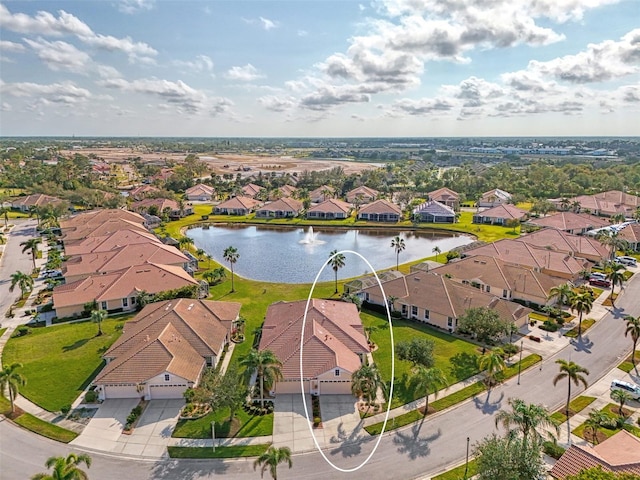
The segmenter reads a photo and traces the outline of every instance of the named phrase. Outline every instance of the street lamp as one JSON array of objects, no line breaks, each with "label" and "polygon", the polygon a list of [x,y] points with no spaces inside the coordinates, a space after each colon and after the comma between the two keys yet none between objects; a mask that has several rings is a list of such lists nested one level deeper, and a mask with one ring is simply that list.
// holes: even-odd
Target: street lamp
[{"label": "street lamp", "polygon": [[465,465],[464,480],[467,480],[468,476],[468,471],[469,453],[469,449],[470,437],[467,437],[466,440],[466,460]]},{"label": "street lamp", "polygon": [[517,385],[520,385],[521,368],[522,364],[523,343],[523,340],[521,340],[520,354],[519,358],[518,369],[518,374]]}]

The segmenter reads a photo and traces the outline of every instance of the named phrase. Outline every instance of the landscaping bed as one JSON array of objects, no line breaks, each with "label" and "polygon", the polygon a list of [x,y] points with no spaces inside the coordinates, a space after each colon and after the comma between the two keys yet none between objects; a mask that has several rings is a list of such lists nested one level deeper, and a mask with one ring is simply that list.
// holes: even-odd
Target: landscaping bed
[{"label": "landscaping bed", "polygon": [[[583,334],[592,326],[596,323],[595,319],[588,318],[582,321],[582,334]],[[571,338],[577,338],[578,336],[578,325],[575,326],[575,327],[565,333],[564,336]]]},{"label": "landscaping bed", "polygon": [[[626,372],[627,373],[631,372],[634,368],[634,366],[632,362],[632,356],[631,354],[625,359],[626,360],[619,365],[618,364],[618,368]],[[637,365],[640,365],[640,350],[636,350],[635,353],[635,360]]]},{"label": "landscaping bed", "polygon": [[273,413],[259,416],[252,416],[242,409],[238,410],[232,422],[229,422],[230,411],[227,407],[194,420],[179,420],[172,434],[173,438],[196,438],[201,439],[211,438],[212,434],[211,429],[211,423],[215,421],[215,434],[216,438],[221,438],[238,437],[236,438],[270,435],[273,433]]},{"label": "landscaping bed", "polygon": [[191,447],[169,446],[167,448],[170,458],[187,458],[196,459],[250,457],[256,457],[262,455],[269,448],[270,444],[260,444],[258,445],[236,446],[224,446],[216,447],[215,451],[209,447]]},{"label": "landscaping bed", "polygon": [[[569,404],[569,418],[573,417],[573,416],[581,411],[593,402],[597,398],[588,396],[579,396],[572,400]],[[551,418],[555,420],[559,424],[566,422],[567,418],[564,406],[551,415]]]},{"label": "landscaping bed", "polygon": [[580,425],[572,431],[572,433],[588,441],[599,443],[609,438],[623,429],[640,438],[640,428],[632,424],[626,423],[626,420],[631,413],[631,410],[623,409],[624,416],[622,418],[619,414],[619,404],[610,403],[608,404],[600,410],[602,412],[611,419],[618,419],[617,426],[612,426],[602,427],[597,430],[595,437],[591,429],[586,427],[585,423]]}]

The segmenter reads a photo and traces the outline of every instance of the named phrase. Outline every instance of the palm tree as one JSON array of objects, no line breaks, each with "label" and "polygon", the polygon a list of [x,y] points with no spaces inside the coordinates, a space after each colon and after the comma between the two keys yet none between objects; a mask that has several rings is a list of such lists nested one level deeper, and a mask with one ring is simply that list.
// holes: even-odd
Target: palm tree
[{"label": "palm tree", "polygon": [[345,256],[337,251],[338,250],[334,250],[329,254],[330,258],[328,261],[334,271],[335,275],[335,294],[339,293],[338,292],[338,270],[345,266]]},{"label": "palm tree", "polygon": [[378,389],[385,390],[386,386],[376,365],[374,364],[364,364],[352,374],[352,381],[351,390],[354,395],[366,401],[368,405],[367,412],[368,412],[373,400],[377,398]]},{"label": "palm tree", "polygon": [[187,236],[182,236],[178,241],[180,249],[190,249],[190,247],[194,244],[194,240],[191,238]]},{"label": "palm tree", "polygon": [[236,263],[240,256],[236,247],[230,246],[224,250],[223,254],[223,258],[230,263],[231,279],[231,292],[234,292],[234,274],[233,265]]},{"label": "palm tree", "polygon": [[512,435],[519,431],[522,435],[525,446],[530,434],[534,436],[536,442],[540,443],[543,438],[543,434],[537,429],[541,428],[544,433],[544,427],[552,427],[556,432],[556,436],[559,432],[559,427],[553,419],[547,409],[541,405],[529,404],[520,399],[512,398],[508,402],[511,407],[512,411],[501,410],[495,417],[495,421],[496,427],[500,424]]},{"label": "palm tree", "polygon": [[631,355],[632,362],[637,374],[638,372],[637,365],[635,359],[635,355],[637,344],[640,339],[640,317],[626,316],[625,318],[626,324],[625,337],[629,335],[631,336],[633,342],[632,357]]},{"label": "palm tree", "polygon": [[205,256],[206,255],[206,251],[201,248],[198,248],[196,251],[196,255],[198,259],[199,260],[201,261]]},{"label": "palm tree", "polygon": [[207,260],[208,264],[207,268],[210,269],[211,267],[211,260],[214,258],[209,254],[207,253],[206,252],[205,257]]},{"label": "palm tree", "polygon": [[615,401],[619,403],[619,414],[623,417],[623,410],[624,406],[628,401],[634,399],[629,392],[622,390],[613,390],[611,393],[611,398]]},{"label": "palm tree", "polygon": [[265,379],[269,385],[276,380],[282,379],[282,373],[281,371],[282,363],[271,350],[260,350],[253,349],[240,360],[240,365],[244,366],[248,375],[252,375],[255,371],[259,380],[260,397],[261,405],[264,405],[264,391]]},{"label": "palm tree", "polygon": [[432,390],[437,399],[439,387],[446,386],[447,384],[447,380],[441,369],[435,367],[429,368],[422,365],[418,365],[413,370],[413,376],[411,380],[411,386],[417,390],[424,391],[425,393],[425,403],[424,416],[426,416],[428,412],[429,395]]},{"label": "palm tree", "polygon": [[588,386],[588,382],[583,374],[589,375],[589,371],[587,369],[572,361],[568,361],[563,359],[559,359],[555,361],[559,366],[559,372],[555,377],[553,381],[554,387],[560,381],[567,377],[568,383],[568,390],[566,408],[567,423],[569,443],[571,442],[571,437],[569,421],[570,421],[569,408],[571,397],[571,384],[573,383],[577,386],[582,383],[586,390]]},{"label": "palm tree", "polygon": [[32,277],[22,272],[18,271],[11,275],[11,283],[9,289],[10,292],[13,292],[16,286],[18,286],[22,292],[21,298],[24,298],[26,294],[33,290],[34,281]]},{"label": "palm tree", "polygon": [[480,370],[485,370],[486,380],[489,390],[497,379],[497,374],[505,370],[506,366],[504,358],[505,352],[500,348],[494,348],[481,356],[478,363]]},{"label": "palm tree", "polygon": [[278,448],[271,446],[253,462],[254,470],[259,466],[261,467],[261,478],[263,478],[264,472],[268,469],[273,480],[277,480],[277,468],[280,463],[287,463],[290,469],[292,467],[291,452],[288,447],[284,447]]},{"label": "palm tree", "polygon": [[[0,207],[0,215],[4,216],[5,230],[8,226],[8,214],[10,210],[10,207]],[[2,203],[3,202],[0,202],[0,206]]]},{"label": "palm tree", "polygon": [[34,271],[36,268],[35,260],[38,252],[38,246],[41,242],[41,238],[33,238],[31,239],[20,243],[20,246],[23,246],[22,253],[28,252],[29,250],[32,256],[33,266]]},{"label": "palm tree", "polygon": [[98,332],[96,336],[100,336],[103,335],[102,329],[101,328],[101,324],[103,320],[107,317],[107,312],[104,310],[100,309],[96,309],[91,312],[91,321],[98,324]]},{"label": "palm tree", "polygon": [[79,454],[71,453],[66,457],[52,457],[48,458],[45,464],[47,468],[53,468],[52,473],[40,473],[31,477],[31,480],[88,480],[88,474],[79,468],[82,463],[86,464],[87,468],[90,468],[92,462],[90,456],[86,454]]},{"label": "palm tree", "polygon": [[235,327],[237,337],[239,338],[243,338],[246,324],[246,320],[243,316],[238,316],[238,318],[233,322]]},{"label": "palm tree", "polygon": [[604,412],[598,410],[590,411],[586,421],[584,422],[585,428],[591,430],[592,438],[594,444],[597,443],[597,434],[598,430],[610,422],[609,416]]},{"label": "palm tree", "polygon": [[570,299],[570,307],[572,311],[576,311],[579,315],[578,338],[581,338],[582,331],[581,328],[583,316],[583,313],[589,314],[593,306],[593,296],[588,292],[584,292],[573,295]]},{"label": "palm tree", "polygon": [[614,291],[616,284],[620,285],[621,289],[624,281],[625,281],[624,271],[626,271],[626,266],[616,263],[611,263],[608,267],[607,277],[611,282],[612,286],[611,299],[612,306],[616,307],[615,306],[614,299]]},{"label": "palm tree", "polygon": [[573,285],[569,283],[565,283],[554,287],[550,289],[548,299],[557,299],[557,302],[561,305],[570,304],[570,300],[574,293],[573,289]]},{"label": "palm tree", "polygon": [[12,413],[16,412],[14,402],[19,392],[19,387],[26,385],[26,379],[19,373],[15,371],[23,366],[21,363],[13,363],[11,366],[5,366],[1,372],[0,370],[0,394],[3,395],[6,390],[8,390]]},{"label": "palm tree", "polygon": [[399,255],[406,247],[404,239],[398,236],[394,237],[391,242],[391,247],[395,249],[397,260],[397,270],[399,270]]},{"label": "palm tree", "polygon": [[434,248],[433,246],[432,252],[436,254],[436,259],[435,257],[436,263],[438,260],[438,256],[441,252],[441,250],[439,246],[435,246]]}]

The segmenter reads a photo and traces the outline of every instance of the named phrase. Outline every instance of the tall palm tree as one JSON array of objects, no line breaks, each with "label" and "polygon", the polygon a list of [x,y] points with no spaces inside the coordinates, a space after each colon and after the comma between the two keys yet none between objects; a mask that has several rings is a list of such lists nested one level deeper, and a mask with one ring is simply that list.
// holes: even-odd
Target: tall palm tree
[{"label": "tall palm tree", "polygon": [[282,363],[271,350],[260,350],[253,349],[240,360],[240,365],[245,367],[248,375],[256,372],[259,381],[260,397],[261,405],[264,405],[264,393],[265,379],[267,384],[271,383],[282,378],[282,373],[281,371]]},{"label": "tall palm tree", "polygon": [[236,247],[230,246],[224,250],[223,255],[224,260],[228,261],[230,265],[231,277],[231,292],[234,292],[234,274],[233,265],[236,263],[240,256]]},{"label": "tall palm tree", "polygon": [[573,289],[573,285],[569,283],[565,283],[551,288],[549,292],[548,299],[553,299],[555,298],[560,305],[570,304],[570,300],[574,293]]},{"label": "tall palm tree", "polygon": [[338,292],[338,270],[345,266],[345,256],[337,251],[338,250],[334,250],[329,254],[330,258],[328,261],[334,271],[335,277],[335,294],[339,293]]},{"label": "tall palm tree", "polygon": [[206,251],[201,248],[198,248],[196,251],[196,255],[198,259],[198,260],[202,260],[204,257],[205,259]]},{"label": "tall palm tree", "polygon": [[0,371],[0,394],[3,395],[6,390],[8,390],[12,413],[15,412],[15,407],[14,402],[19,392],[19,387],[26,385],[26,379],[19,373],[16,370],[22,367],[22,363],[14,363],[9,366],[4,366],[3,370]]},{"label": "tall palm tree", "polygon": [[98,324],[98,332],[96,336],[100,336],[104,334],[103,333],[101,326],[102,321],[107,317],[107,313],[106,310],[98,309],[91,311],[91,321]]},{"label": "tall palm tree", "polygon": [[287,447],[278,448],[271,446],[253,462],[254,470],[259,466],[261,467],[261,478],[263,478],[264,472],[268,470],[273,480],[277,480],[277,468],[280,463],[287,463],[290,469],[292,467],[291,450]]},{"label": "tall palm tree", "polygon": [[186,236],[182,236],[178,241],[180,249],[190,249],[193,244],[194,246],[194,240],[190,237]]},{"label": "tall palm tree", "polygon": [[622,417],[624,405],[629,401],[633,399],[633,398],[629,392],[622,390],[613,390],[610,395],[613,400],[619,403],[619,413]]},{"label": "tall palm tree", "polygon": [[417,390],[425,392],[425,403],[424,416],[426,416],[428,412],[429,395],[431,390],[437,399],[439,388],[447,385],[447,380],[441,369],[434,367],[428,368],[422,365],[418,365],[413,370],[413,376],[411,380],[411,386]]},{"label": "tall palm tree", "polygon": [[615,286],[619,285],[621,289],[623,284],[625,280],[624,271],[626,271],[626,267],[624,265],[617,263],[611,263],[608,267],[607,277],[611,282],[612,286],[611,299],[612,306],[616,307],[615,306],[614,299],[614,294]]},{"label": "tall palm tree", "polygon": [[633,342],[632,357],[632,362],[637,374],[638,372],[637,365],[635,359],[635,354],[638,342],[640,339],[640,317],[626,316],[625,318],[626,324],[625,337],[630,335]]},{"label": "tall palm tree", "polygon": [[22,293],[21,298],[24,298],[26,294],[33,290],[34,281],[32,277],[20,271],[18,271],[11,275],[11,283],[9,289],[12,293],[17,285],[20,289]]},{"label": "tall palm tree", "polygon": [[572,361],[568,361],[563,359],[559,359],[555,361],[559,366],[559,373],[554,377],[553,384],[555,387],[558,382],[566,378],[568,381],[568,389],[566,407],[565,409],[567,418],[567,423],[569,443],[571,442],[569,408],[571,397],[571,386],[573,382],[578,387],[581,383],[586,388],[589,386],[584,374],[588,376],[589,372],[587,369]]},{"label": "tall palm tree", "polygon": [[572,311],[576,311],[579,315],[578,338],[580,338],[582,333],[582,328],[581,330],[583,315],[584,313],[589,314],[593,306],[593,296],[588,292],[583,292],[575,294],[571,297],[570,302],[570,307]]},{"label": "tall palm tree", "polygon": [[585,428],[591,430],[593,444],[597,443],[597,436],[598,430],[610,422],[609,416],[604,412],[597,410],[589,412],[587,420],[584,422]]},{"label": "tall palm tree", "polygon": [[504,358],[505,352],[500,348],[494,348],[481,356],[478,363],[480,370],[485,370],[486,379],[489,390],[497,379],[497,374],[505,370],[506,366]]},{"label": "tall palm tree", "polygon": [[46,473],[39,473],[31,477],[31,480],[88,480],[88,474],[78,467],[84,463],[89,469],[92,462],[90,455],[84,454],[79,454],[71,453],[66,457],[52,457],[48,458],[45,464],[47,468],[53,468],[52,474]]},{"label": "tall palm tree", "polygon": [[438,256],[441,252],[441,248],[439,246],[435,246],[434,248],[433,246],[432,252],[436,254],[435,262],[436,261],[437,263],[438,259]]},{"label": "tall palm tree", "polygon": [[22,252],[23,253],[30,251],[32,256],[33,268],[35,271],[36,267],[35,260],[37,256],[38,250],[39,252],[38,246],[41,242],[41,238],[33,238],[26,241],[19,243],[23,247]]},{"label": "tall palm tree", "polygon": [[[520,399],[512,398],[508,402],[511,407],[511,412],[502,409],[496,416],[495,421],[496,427],[500,424],[512,435],[519,431],[522,435],[525,446],[530,435],[534,436],[536,442],[540,443],[543,438],[544,427],[552,427],[556,432],[556,436],[559,432],[559,428],[557,424],[553,419],[547,409],[541,405],[529,404]],[[542,428],[542,432],[538,430]]]},{"label": "tall palm tree", "polygon": [[395,249],[397,260],[397,270],[399,270],[399,255],[404,249],[405,251],[406,245],[404,239],[398,236],[394,237],[391,242],[391,247]]},{"label": "tall palm tree", "polygon": [[377,398],[378,389],[382,389],[384,391],[386,387],[381,375],[376,365],[374,364],[364,364],[352,374],[352,381],[351,390],[354,395],[365,400],[368,404],[367,413],[373,400]]}]

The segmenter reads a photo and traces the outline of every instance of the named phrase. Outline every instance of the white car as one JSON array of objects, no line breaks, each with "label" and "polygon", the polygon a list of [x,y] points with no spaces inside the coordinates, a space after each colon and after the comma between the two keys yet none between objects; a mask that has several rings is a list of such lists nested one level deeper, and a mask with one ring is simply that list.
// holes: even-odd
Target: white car
[{"label": "white car", "polygon": [[640,400],[640,386],[621,380],[615,379],[611,382],[610,389],[612,392],[617,390],[621,391],[625,391],[630,394],[632,398],[636,400]]},{"label": "white car", "polygon": [[629,266],[634,266],[634,268],[637,264],[637,260],[633,257],[627,256],[618,256],[617,258],[616,256],[616,261],[624,265]]}]

